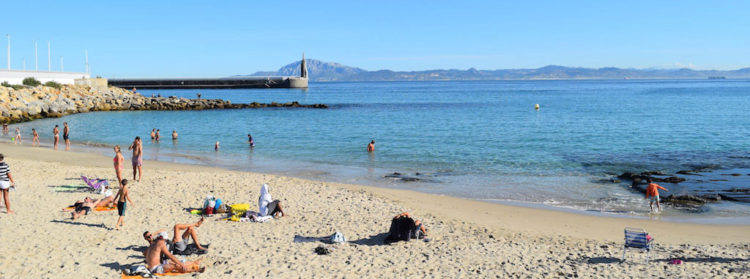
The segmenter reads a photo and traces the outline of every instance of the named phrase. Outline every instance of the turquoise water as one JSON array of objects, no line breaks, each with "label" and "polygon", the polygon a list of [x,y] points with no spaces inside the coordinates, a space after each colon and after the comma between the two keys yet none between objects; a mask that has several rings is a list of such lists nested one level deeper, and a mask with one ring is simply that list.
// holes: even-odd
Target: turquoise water
[{"label": "turquoise water", "polygon": [[[72,140],[88,145],[103,144],[128,145],[136,135],[145,138],[145,158],[220,166],[235,169],[275,173],[326,180],[410,189],[487,200],[508,200],[615,213],[642,214],[647,211],[642,196],[618,184],[602,184],[594,181],[627,171],[661,170],[671,172],[696,166],[712,165],[721,168],[749,168],[750,162],[750,81],[741,80],[658,81],[486,81],[342,83],[311,83],[309,90],[141,90],[143,95],[194,97],[198,91],[205,98],[223,98],[236,103],[275,102],[326,103],[331,109],[263,109],[186,111],[96,112],[19,124],[26,134],[33,127],[38,129],[44,141],[50,142],[52,126],[67,121],[72,126]],[[717,216],[750,216],[748,205],[723,202],[712,206],[708,213]],[[393,171],[415,176],[418,171],[425,181],[408,183],[382,177]],[[159,143],[148,141],[151,128],[160,128],[163,140]],[[376,140],[376,153],[368,154],[364,148],[371,139]],[[246,142],[247,133],[252,133],[257,147],[251,149]],[[178,130],[179,141],[173,143],[170,138],[171,130]],[[215,141],[221,141],[220,152],[213,151]],[[664,214],[681,215],[678,209]],[[540,104],[542,110],[534,111],[534,104]]]}]

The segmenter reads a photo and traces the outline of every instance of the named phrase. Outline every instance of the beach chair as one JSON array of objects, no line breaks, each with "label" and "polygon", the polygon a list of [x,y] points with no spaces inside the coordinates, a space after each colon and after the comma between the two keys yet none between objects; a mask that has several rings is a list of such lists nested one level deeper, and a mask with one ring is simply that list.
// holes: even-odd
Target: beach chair
[{"label": "beach chair", "polygon": [[91,191],[94,192],[101,192],[103,189],[102,185],[107,186],[109,186],[108,181],[105,179],[89,179],[85,176],[81,176],[81,179],[89,186]]},{"label": "beach chair", "polygon": [[645,230],[637,228],[624,228],[625,240],[625,244],[624,242],[622,261],[626,260],[625,259],[627,249],[636,249],[641,250],[646,252],[646,263],[648,264],[650,258],[650,254],[652,247],[653,238],[650,238]]}]

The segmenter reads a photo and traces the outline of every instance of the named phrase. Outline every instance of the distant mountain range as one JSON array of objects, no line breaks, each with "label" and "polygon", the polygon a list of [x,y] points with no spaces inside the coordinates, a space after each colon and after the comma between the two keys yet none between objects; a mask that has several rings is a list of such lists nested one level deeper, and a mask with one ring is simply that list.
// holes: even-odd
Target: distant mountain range
[{"label": "distant mountain range", "polygon": [[[430,81],[453,80],[546,80],[569,79],[696,79],[719,78],[750,78],[750,67],[736,70],[694,70],[686,68],[674,69],[626,69],[613,67],[597,68],[568,67],[552,65],[534,69],[515,69],[479,70],[472,68],[465,70],[450,69],[444,70],[406,71],[396,71],[386,70],[370,71],[333,62],[325,62],[313,59],[307,59],[307,66],[310,80],[319,82],[332,81]],[[300,61],[296,61],[281,68],[277,71],[260,71],[248,76],[299,76],[300,70]]]}]

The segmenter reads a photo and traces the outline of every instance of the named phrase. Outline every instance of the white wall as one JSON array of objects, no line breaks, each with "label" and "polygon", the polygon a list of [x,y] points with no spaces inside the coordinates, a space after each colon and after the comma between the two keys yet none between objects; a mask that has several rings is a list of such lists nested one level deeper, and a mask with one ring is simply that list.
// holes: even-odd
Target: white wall
[{"label": "white wall", "polygon": [[74,79],[87,78],[91,76],[85,73],[63,72],[29,71],[10,70],[0,70],[0,83],[6,81],[11,84],[22,84],[23,78],[32,77],[43,83],[50,81],[54,81],[61,84],[74,84]]}]

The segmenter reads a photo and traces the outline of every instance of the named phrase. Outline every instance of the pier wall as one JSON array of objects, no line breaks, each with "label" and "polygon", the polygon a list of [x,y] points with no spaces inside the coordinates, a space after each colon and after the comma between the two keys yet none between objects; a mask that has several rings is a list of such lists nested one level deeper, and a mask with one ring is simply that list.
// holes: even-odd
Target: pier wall
[{"label": "pier wall", "polygon": [[30,77],[32,77],[43,83],[50,81],[54,81],[61,84],[74,84],[76,79],[87,78],[91,76],[85,73],[71,72],[57,72],[35,71],[9,70],[0,70],[0,83],[5,82],[12,84],[22,84],[23,79]]}]

